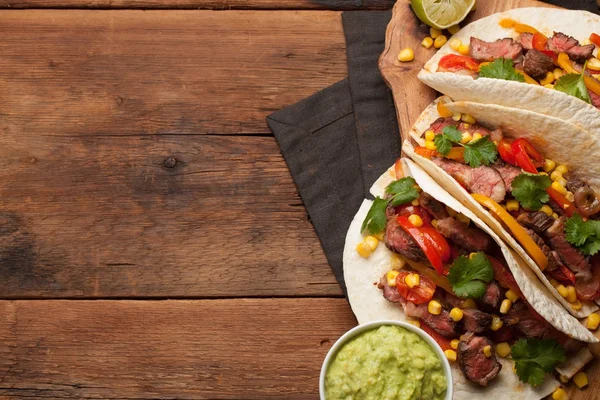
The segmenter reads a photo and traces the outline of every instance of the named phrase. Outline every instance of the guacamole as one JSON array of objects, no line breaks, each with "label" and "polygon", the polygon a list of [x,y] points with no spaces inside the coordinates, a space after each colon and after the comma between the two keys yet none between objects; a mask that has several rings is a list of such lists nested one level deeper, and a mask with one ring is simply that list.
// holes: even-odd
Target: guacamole
[{"label": "guacamole", "polygon": [[444,400],[447,385],[442,363],[432,348],[416,334],[399,326],[382,326],[362,333],[347,343],[337,352],[326,373],[325,384],[325,400],[352,399],[394,400],[423,399]]}]

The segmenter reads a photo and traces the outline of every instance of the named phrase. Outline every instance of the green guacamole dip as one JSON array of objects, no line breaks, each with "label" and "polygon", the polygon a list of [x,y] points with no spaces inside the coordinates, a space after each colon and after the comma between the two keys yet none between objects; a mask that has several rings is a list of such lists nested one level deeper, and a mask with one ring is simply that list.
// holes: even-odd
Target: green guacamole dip
[{"label": "green guacamole dip", "polygon": [[325,400],[353,400],[364,399],[383,400],[387,399],[410,400],[418,400],[423,399],[440,400],[444,399],[447,386],[442,363],[432,348],[416,334],[399,326],[383,326],[362,333],[347,343],[337,352],[326,373],[325,384]]}]

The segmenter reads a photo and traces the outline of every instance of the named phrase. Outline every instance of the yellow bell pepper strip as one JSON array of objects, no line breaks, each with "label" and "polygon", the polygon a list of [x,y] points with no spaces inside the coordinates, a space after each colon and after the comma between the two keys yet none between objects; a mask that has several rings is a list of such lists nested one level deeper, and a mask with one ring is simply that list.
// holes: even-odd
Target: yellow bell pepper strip
[{"label": "yellow bell pepper strip", "polygon": [[500,20],[499,25],[504,28],[511,28],[515,30],[516,32],[521,33],[533,33],[531,34],[539,33],[541,34],[538,30],[531,26],[524,24],[518,22],[512,19],[507,18]]},{"label": "yellow bell pepper strip", "polygon": [[497,203],[488,197],[478,194],[471,194],[472,197],[480,204],[486,208],[495,216],[501,220],[506,225],[513,235],[540,268],[542,271],[545,270],[548,264],[548,260],[540,248],[527,233],[525,229],[503,208]]},{"label": "yellow bell pepper strip", "polygon": [[537,85],[539,86],[541,84],[527,74],[522,70],[520,69],[516,69],[516,72],[522,75],[525,79],[526,83]]},{"label": "yellow bell pepper strip", "polygon": [[453,116],[453,112],[448,109],[444,103],[445,102],[439,101],[437,104],[437,111],[440,116],[440,117],[447,118],[451,117]]},{"label": "yellow bell pepper strip", "polygon": [[452,287],[448,280],[446,276],[438,274],[435,270],[425,264],[406,259],[407,264],[416,271],[430,279],[439,287],[443,288],[443,289],[452,294],[454,294]]},{"label": "yellow bell pepper strip", "polygon": [[[571,61],[566,53],[559,53],[557,60],[557,64],[565,71],[570,74],[579,74],[582,72],[577,71],[574,67]],[[600,82],[597,80],[589,76],[584,74],[584,80],[587,88],[591,91],[600,96]]]}]

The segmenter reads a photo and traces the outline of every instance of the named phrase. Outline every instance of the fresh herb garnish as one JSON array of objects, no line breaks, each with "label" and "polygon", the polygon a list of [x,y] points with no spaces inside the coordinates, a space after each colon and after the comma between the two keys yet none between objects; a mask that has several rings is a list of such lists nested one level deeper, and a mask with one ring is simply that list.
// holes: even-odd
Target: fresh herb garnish
[{"label": "fresh herb garnish", "polygon": [[395,181],[391,183],[386,187],[385,192],[388,194],[393,196],[390,201],[392,206],[396,206],[410,202],[415,199],[419,196],[419,192],[415,186],[417,182],[411,177],[406,177]]},{"label": "fresh herb garnish", "polygon": [[456,295],[460,297],[465,297],[479,299],[486,293],[487,284],[493,280],[494,276],[494,270],[487,256],[481,251],[476,253],[472,253],[469,257],[465,256],[461,256],[454,261],[449,271],[448,278]]},{"label": "fresh herb garnish", "polygon": [[389,200],[383,199],[377,197],[374,201],[365,218],[362,224],[361,228],[361,232],[367,230],[369,234],[377,234],[384,231],[387,220],[385,212],[388,204]]},{"label": "fresh herb garnish", "polygon": [[564,75],[558,79],[558,80],[555,84],[554,89],[578,98],[590,104],[591,104],[591,99],[587,88],[585,84],[584,77],[585,65],[581,74],[570,74]]},{"label": "fresh herb garnish", "polygon": [[546,190],[547,188],[551,186],[551,179],[546,175],[537,175],[524,172],[517,176],[511,183],[512,189],[512,194],[520,203],[525,209],[532,210],[539,210],[543,205],[549,201],[549,195]]},{"label": "fresh herb garnish", "polygon": [[516,372],[520,380],[535,386],[540,385],[544,380],[545,374],[553,371],[557,364],[566,360],[565,350],[555,340],[549,339],[532,339],[520,339],[512,346],[511,350],[512,358],[515,362]]},{"label": "fresh herb garnish", "polygon": [[593,256],[600,251],[600,221],[594,220],[583,221],[582,217],[578,214],[575,214],[565,222],[565,226],[566,240],[570,243],[577,247],[583,254]]},{"label": "fresh herb garnish", "polygon": [[462,138],[462,134],[457,127],[451,125],[443,128],[442,133],[435,136],[434,141],[435,146],[436,144],[436,151],[444,156],[448,154],[452,148],[452,144],[455,143],[459,144]]},{"label": "fresh herb garnish", "polygon": [[525,82],[524,76],[518,73],[514,67],[512,59],[502,58],[498,58],[491,63],[487,65],[480,67],[479,73],[479,77],[498,79],[508,80],[512,81]]},{"label": "fresh herb garnish", "polygon": [[477,140],[470,142],[464,145],[465,150],[464,155],[465,162],[470,166],[474,168],[478,167],[482,164],[487,166],[493,163],[496,159],[498,155],[497,148],[488,136],[485,136]]}]

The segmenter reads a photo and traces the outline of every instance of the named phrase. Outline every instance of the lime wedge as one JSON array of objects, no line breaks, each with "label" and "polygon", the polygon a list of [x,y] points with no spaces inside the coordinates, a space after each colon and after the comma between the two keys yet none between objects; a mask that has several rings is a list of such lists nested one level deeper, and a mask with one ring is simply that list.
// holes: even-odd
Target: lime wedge
[{"label": "lime wedge", "polygon": [[411,6],[416,15],[422,22],[430,26],[440,29],[446,29],[461,22],[473,8],[475,4],[475,0],[411,0]]}]

